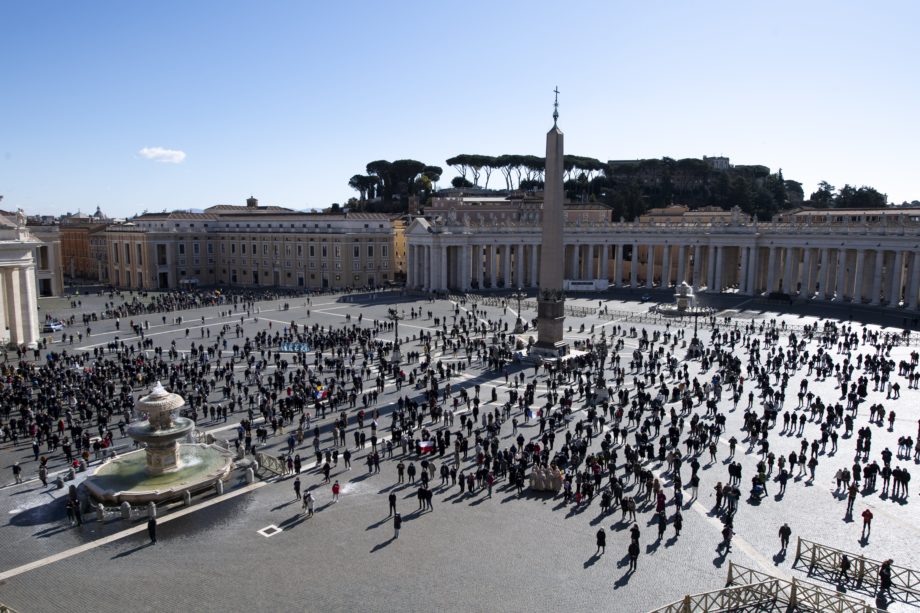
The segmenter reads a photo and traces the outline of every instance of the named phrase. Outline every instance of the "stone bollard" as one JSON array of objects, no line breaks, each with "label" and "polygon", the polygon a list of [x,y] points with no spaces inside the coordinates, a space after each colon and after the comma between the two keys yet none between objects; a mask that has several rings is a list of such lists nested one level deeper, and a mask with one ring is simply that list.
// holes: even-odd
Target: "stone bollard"
[{"label": "stone bollard", "polygon": [[148,514],[148,518],[155,519],[157,516],[157,507],[155,502],[151,501],[147,504]]},{"label": "stone bollard", "polygon": [[121,516],[123,520],[130,520],[131,510],[130,504],[125,501],[120,504]]},{"label": "stone bollard", "polygon": [[74,480],[76,475],[75,469],[71,467],[71,468],[68,469],[67,476],[67,480],[70,481]]},{"label": "stone bollard", "polygon": [[246,482],[251,485],[254,481],[255,477],[254,471],[251,467],[246,470],[245,476]]},{"label": "stone bollard", "polygon": [[191,506],[192,501],[191,497],[191,493],[187,490],[185,490],[183,494],[183,498],[185,506]]},{"label": "stone bollard", "polygon": [[64,480],[62,476],[58,475],[55,479],[54,484],[55,482],[56,489],[63,489],[64,487]]},{"label": "stone bollard", "polygon": [[215,491],[217,496],[220,496],[224,494],[224,486],[222,481],[218,480],[215,485]]},{"label": "stone bollard", "polygon": [[96,508],[96,513],[97,519],[100,523],[104,522],[105,518],[105,508],[103,504],[99,503]]},{"label": "stone bollard", "polygon": [[79,461],[79,468],[80,472],[83,472],[87,470],[87,462],[86,460],[81,458]]}]

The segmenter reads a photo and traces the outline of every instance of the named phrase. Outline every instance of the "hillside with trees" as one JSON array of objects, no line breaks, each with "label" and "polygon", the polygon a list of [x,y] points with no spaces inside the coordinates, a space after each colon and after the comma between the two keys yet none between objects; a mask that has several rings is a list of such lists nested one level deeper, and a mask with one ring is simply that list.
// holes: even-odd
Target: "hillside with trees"
[{"label": "hillside with trees", "polygon": [[[717,167],[709,161],[693,158],[676,160],[671,158],[609,161],[575,155],[564,155],[564,183],[567,199],[578,202],[598,202],[610,206],[613,219],[632,220],[650,209],[678,203],[693,209],[712,206],[727,209],[737,206],[745,213],[766,221],[780,212],[801,206],[829,208],[879,208],[887,206],[887,196],[871,187],[845,186],[839,189],[823,181],[807,201],[800,182],[783,178],[782,169],[773,174],[765,165],[740,165]],[[406,212],[410,196],[417,196],[422,207],[435,191],[443,169],[414,160],[377,160],[367,164],[364,174],[355,174],[347,184],[359,194],[346,203],[350,210],[385,212]],[[467,188],[532,191],[542,189],[545,160],[540,156],[507,154],[496,156],[477,154],[460,154],[446,160],[446,164],[457,172],[450,184],[455,188]]]}]

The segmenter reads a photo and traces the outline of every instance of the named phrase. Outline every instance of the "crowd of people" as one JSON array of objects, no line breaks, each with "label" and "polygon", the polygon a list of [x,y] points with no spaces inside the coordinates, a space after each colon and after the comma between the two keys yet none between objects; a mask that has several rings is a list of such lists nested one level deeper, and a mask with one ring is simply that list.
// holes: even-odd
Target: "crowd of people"
[{"label": "crowd of people", "polygon": [[[854,325],[829,322],[791,332],[780,322],[713,322],[700,338],[688,339],[685,328],[609,325],[602,334],[584,333],[575,357],[531,366],[517,361],[506,318],[466,302],[452,303],[447,316],[417,303],[390,319],[346,318],[342,325],[323,325],[302,317],[287,325],[249,326],[258,320],[258,299],[288,299],[288,295],[191,291],[113,298],[102,312],[82,315],[86,335],[98,317],[124,319],[134,336],[106,341],[86,350],[73,347],[73,330],[39,353],[0,365],[0,446],[16,450],[13,476],[20,483],[24,467],[47,485],[49,471],[83,467],[114,452],[130,449],[124,426],[137,418],[135,399],[158,380],[187,400],[186,412],[204,428],[234,422],[236,446],[245,454],[270,452],[279,456],[307,513],[313,514],[318,487],[331,487],[333,500],[339,500],[341,476],[360,453],[369,473],[378,473],[382,462],[394,462],[400,486],[418,486],[419,511],[434,511],[433,496],[456,489],[461,496],[490,495],[497,486],[523,494],[529,473],[537,466],[562,473],[560,497],[576,513],[598,501],[601,514],[621,512],[619,527],[632,533],[627,553],[631,572],[639,555],[638,513],[650,513],[660,543],[670,525],[677,539],[683,527],[683,513],[697,499],[703,471],[717,471],[720,445],[728,446],[726,476],[714,486],[714,510],[723,521],[721,548],[727,554],[746,489],[754,505],[776,485],[781,500],[788,484],[813,483],[818,475],[836,479],[836,495],[851,518],[860,495],[904,502],[909,498],[910,462],[920,460],[920,434],[898,419],[892,401],[920,384],[920,352],[896,363],[890,354],[906,337]],[[218,307],[225,320],[200,329],[201,339],[188,334],[161,347],[147,336],[152,315],[208,306]],[[879,428],[898,432],[897,451],[872,445]],[[839,441],[857,436],[853,462],[836,460]],[[396,318],[425,324],[395,338]],[[740,431],[727,433],[727,413],[742,411]],[[304,343],[311,351],[300,354],[281,353],[281,344]],[[828,379],[839,394],[837,400],[815,390]],[[390,509],[397,537],[403,520],[390,499]],[[317,480],[301,490],[300,474],[312,472]],[[381,403],[390,384],[397,390],[394,402]],[[598,554],[606,547],[606,533],[597,532]],[[739,461],[739,442],[752,460]],[[780,529],[783,550],[790,530]],[[31,449],[31,459],[22,459],[22,449]]]}]

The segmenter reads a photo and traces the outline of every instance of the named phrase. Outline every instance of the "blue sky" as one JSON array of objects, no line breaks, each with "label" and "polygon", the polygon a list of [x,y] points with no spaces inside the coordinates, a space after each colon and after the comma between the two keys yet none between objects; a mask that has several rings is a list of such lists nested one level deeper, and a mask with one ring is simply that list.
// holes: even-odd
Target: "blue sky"
[{"label": "blue sky", "polygon": [[252,193],[263,203],[300,208],[323,207],[355,195],[346,182],[370,160],[410,158],[445,167],[444,186],[452,175],[443,160],[459,153],[544,153],[544,134],[551,124],[553,86],[560,87],[560,120],[569,153],[607,159],[727,155],[736,163],[761,163],[803,182],[808,195],[820,180],[874,186],[896,202],[920,198],[917,145],[920,140],[920,43],[916,34],[920,2],[475,2],[169,2],[41,2],[8,0],[0,4],[0,207],[40,214],[101,208],[120,217],[147,209],[201,208],[217,203],[241,203]]}]

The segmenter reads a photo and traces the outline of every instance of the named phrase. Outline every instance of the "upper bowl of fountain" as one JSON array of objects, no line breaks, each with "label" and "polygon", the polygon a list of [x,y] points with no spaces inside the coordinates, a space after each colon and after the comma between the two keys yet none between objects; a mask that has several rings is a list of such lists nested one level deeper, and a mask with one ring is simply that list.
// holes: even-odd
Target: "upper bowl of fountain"
[{"label": "upper bowl of fountain", "polygon": [[148,420],[129,426],[129,434],[133,439],[143,442],[160,439],[178,439],[186,435],[193,429],[195,424],[192,420],[181,417],[173,417],[172,412],[184,404],[183,398],[177,394],[169,392],[161,385],[159,381],[149,394],[139,399],[139,409],[148,414]]}]

